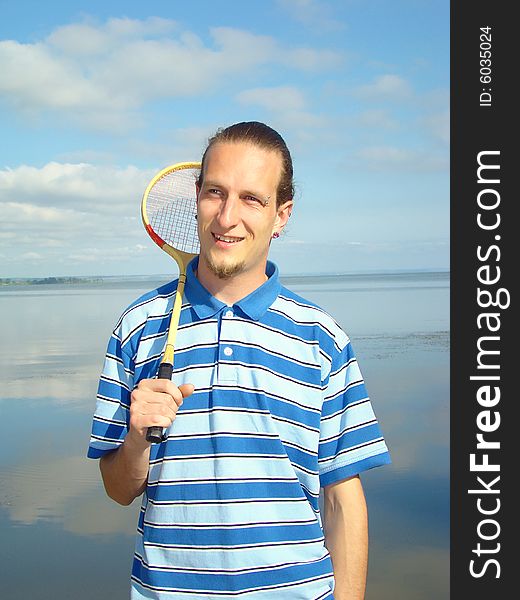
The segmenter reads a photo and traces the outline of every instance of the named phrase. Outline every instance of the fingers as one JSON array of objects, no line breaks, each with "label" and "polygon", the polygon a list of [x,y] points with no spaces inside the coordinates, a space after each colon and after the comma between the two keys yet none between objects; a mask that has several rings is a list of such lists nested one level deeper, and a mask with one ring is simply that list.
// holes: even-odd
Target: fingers
[{"label": "fingers", "polygon": [[188,397],[194,392],[194,388],[193,384],[181,384],[178,389],[180,390],[183,398],[187,398]]},{"label": "fingers", "polygon": [[141,381],[131,394],[130,419],[130,432],[141,437],[145,437],[148,428],[154,426],[168,428],[174,422],[178,410],[184,399],[193,393],[195,387],[191,384],[184,384],[178,387],[168,379],[146,379]]},{"label": "fingers", "polygon": [[[146,379],[140,381],[136,389],[140,392],[142,391],[147,393],[150,392],[161,393],[170,396],[179,407],[182,403],[183,395],[179,387],[178,387],[171,381],[167,379]],[[191,386],[193,388],[192,384],[185,384],[181,387]]]}]

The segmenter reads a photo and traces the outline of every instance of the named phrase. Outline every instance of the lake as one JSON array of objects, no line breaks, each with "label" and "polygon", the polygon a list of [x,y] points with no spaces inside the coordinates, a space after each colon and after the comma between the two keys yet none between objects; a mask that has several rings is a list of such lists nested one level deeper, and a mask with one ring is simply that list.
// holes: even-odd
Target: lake
[{"label": "lake", "polygon": [[[10,599],[53,600],[57,598],[125,600],[128,596],[138,501],[124,508],[105,498],[96,461],[85,459],[99,374],[109,334],[119,315],[134,298],[168,279],[164,278],[130,278],[110,278],[84,283],[0,287],[1,326],[0,369],[2,388],[0,396],[0,577],[2,597]],[[449,597],[449,272],[404,272],[322,276],[292,276],[281,279],[287,287],[327,309],[349,334],[394,463],[362,474],[370,517],[370,558],[366,600],[438,600]]]}]

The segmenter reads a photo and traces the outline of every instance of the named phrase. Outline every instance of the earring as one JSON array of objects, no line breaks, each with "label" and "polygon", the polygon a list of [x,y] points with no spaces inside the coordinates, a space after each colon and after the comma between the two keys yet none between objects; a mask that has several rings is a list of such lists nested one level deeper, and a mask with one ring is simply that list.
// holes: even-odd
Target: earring
[{"label": "earring", "polygon": [[275,239],[279,238],[280,234],[279,232],[274,232],[272,235],[272,239]]}]

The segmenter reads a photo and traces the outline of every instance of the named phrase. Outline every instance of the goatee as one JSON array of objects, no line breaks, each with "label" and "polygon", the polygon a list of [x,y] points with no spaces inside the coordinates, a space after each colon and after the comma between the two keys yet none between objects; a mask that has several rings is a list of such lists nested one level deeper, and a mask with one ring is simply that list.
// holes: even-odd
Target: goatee
[{"label": "goatee", "polygon": [[220,279],[228,279],[237,274],[243,271],[245,267],[245,261],[236,262],[231,264],[218,264],[213,261],[209,256],[206,255],[204,256],[206,264],[210,271]]}]

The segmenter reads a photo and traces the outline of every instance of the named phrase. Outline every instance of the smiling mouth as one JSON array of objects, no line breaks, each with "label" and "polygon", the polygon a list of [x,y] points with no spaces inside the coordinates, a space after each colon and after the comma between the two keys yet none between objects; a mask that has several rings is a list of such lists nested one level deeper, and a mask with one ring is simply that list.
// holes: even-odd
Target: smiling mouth
[{"label": "smiling mouth", "polygon": [[238,237],[219,235],[212,233],[213,236],[216,241],[219,241],[227,243],[236,243],[241,241],[245,238],[241,237]]}]

